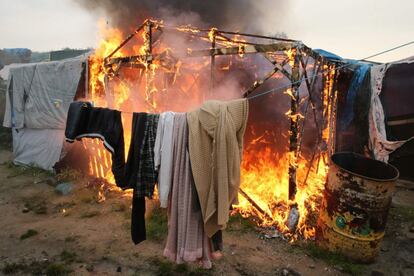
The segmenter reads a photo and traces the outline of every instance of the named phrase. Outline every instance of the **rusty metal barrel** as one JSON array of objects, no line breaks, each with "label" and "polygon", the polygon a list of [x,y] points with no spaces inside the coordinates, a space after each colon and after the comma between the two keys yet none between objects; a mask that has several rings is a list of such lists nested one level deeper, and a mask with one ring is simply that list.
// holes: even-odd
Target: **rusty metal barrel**
[{"label": "rusty metal barrel", "polygon": [[339,253],[355,261],[365,263],[373,262],[380,252],[380,245],[384,235],[387,218],[399,172],[394,166],[353,153],[343,152],[332,155],[319,216],[316,231],[316,241],[319,246],[330,251]]}]

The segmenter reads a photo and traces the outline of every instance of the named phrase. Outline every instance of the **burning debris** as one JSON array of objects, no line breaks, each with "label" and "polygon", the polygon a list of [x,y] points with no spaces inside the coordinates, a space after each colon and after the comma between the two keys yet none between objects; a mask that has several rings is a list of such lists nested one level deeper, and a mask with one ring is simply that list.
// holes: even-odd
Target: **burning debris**
[{"label": "burning debris", "polygon": [[[335,89],[335,66],[298,41],[236,32],[222,31],[216,28],[200,29],[190,26],[170,26],[161,21],[147,20],[127,37],[118,29],[103,29],[105,38],[89,61],[89,89],[85,97],[97,106],[114,108],[122,111],[124,126],[131,126],[131,112],[138,110],[150,112],[161,112],[167,110],[186,111],[200,105],[206,99],[228,99],[244,97],[249,98],[252,112],[249,120],[242,166],[241,197],[234,211],[246,217],[255,216],[259,218],[259,225],[263,227],[275,227],[290,239],[313,238],[315,234],[316,218],[320,203],[326,175],[328,157],[333,150],[336,94]],[[104,149],[88,143],[84,146],[96,153],[90,163],[90,173],[114,183],[110,169],[110,160]],[[277,95],[277,104],[274,95],[267,97],[263,89],[275,87],[286,93]],[[125,152],[129,151],[130,127],[124,127]],[[267,114],[275,117],[260,121],[263,106],[270,110]],[[311,123],[305,124],[309,117],[313,119]]]}]

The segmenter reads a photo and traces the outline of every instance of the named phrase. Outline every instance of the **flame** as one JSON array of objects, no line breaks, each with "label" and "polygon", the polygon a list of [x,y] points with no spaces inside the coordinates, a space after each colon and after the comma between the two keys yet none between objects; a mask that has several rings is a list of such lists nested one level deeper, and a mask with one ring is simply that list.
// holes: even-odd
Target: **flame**
[{"label": "flame", "polygon": [[[137,63],[142,67],[131,76],[128,72],[120,71],[117,65],[104,66],[105,57],[112,53],[123,40],[123,32],[104,26],[102,34],[104,38],[95,53],[90,59],[90,91],[88,98],[97,106],[108,107],[124,111],[122,115],[124,130],[125,150],[126,154],[129,149],[132,116],[129,112],[139,111],[152,112],[162,112],[165,106],[174,111],[186,111],[189,106],[198,106],[204,99],[204,95],[197,83],[198,76],[210,66],[210,58],[202,58],[190,64],[174,59],[171,48],[161,42],[157,44],[157,49],[151,48],[148,30],[144,28],[137,37],[143,43],[129,48],[123,48],[114,54],[114,57],[133,55],[141,55]],[[259,217],[259,225],[265,227],[274,226],[292,240],[302,237],[306,239],[314,237],[316,221],[315,216],[318,210],[327,172],[328,150],[313,159],[294,153],[277,153],[272,147],[275,143],[275,132],[268,130],[258,134],[253,128],[249,128],[252,139],[245,147],[241,169],[241,188],[261,210],[252,205],[251,201],[240,195],[238,204],[234,210],[246,217]],[[335,110],[331,107],[337,96],[333,91],[333,69],[325,78],[323,94],[323,125],[320,133],[321,139],[327,148],[332,147]],[[84,147],[91,152],[90,167],[90,174],[103,179],[110,183],[114,183],[114,178],[111,172],[111,156],[103,147],[101,143],[95,140],[84,140]],[[289,161],[297,168],[297,191],[294,203],[298,206],[300,216],[296,232],[289,232],[287,224],[290,202],[288,198],[288,177]],[[220,33],[216,28],[212,28],[202,40],[210,45],[213,40],[217,47],[239,47],[239,56],[243,57],[246,41],[237,35],[229,38]],[[178,32],[201,34],[200,30],[190,26],[175,27]],[[284,60],[287,56],[292,67],[295,48],[281,53],[285,56],[276,59]],[[286,113],[288,119],[301,120],[305,117],[298,110],[297,114]],[[166,83],[175,88],[173,97],[168,97]],[[98,193],[98,201],[105,200],[105,190],[101,187]],[[153,51],[164,54],[165,62],[153,57]],[[219,67],[223,70],[230,70],[231,63]],[[289,139],[289,132],[285,132],[280,134],[285,139]],[[291,98],[293,93],[289,88],[285,93]],[[167,96],[168,105],[165,104],[163,96]],[[150,24],[163,25],[149,20]],[[187,52],[191,52],[193,48],[187,48]]]}]

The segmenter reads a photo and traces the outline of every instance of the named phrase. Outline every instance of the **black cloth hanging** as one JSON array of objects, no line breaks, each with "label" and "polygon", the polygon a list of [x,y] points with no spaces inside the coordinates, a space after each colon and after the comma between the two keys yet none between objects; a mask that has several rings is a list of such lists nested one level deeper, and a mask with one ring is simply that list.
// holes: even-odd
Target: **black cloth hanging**
[{"label": "black cloth hanging", "polygon": [[124,141],[122,120],[120,111],[110,109],[106,108],[92,107],[91,103],[85,102],[72,102],[69,107],[65,132],[66,140],[70,143],[85,137],[90,138],[98,138],[102,140],[105,148],[111,152],[112,164],[112,172],[114,175],[117,186],[123,189],[127,188],[127,184],[124,177],[125,171],[125,158]]},{"label": "black cloth hanging", "polygon": [[158,176],[154,164],[154,147],[159,116],[158,114],[137,113],[133,113],[131,136],[131,140],[125,172],[125,177],[129,187],[134,189],[132,202],[131,225],[131,237],[134,243],[138,244],[146,239],[145,212],[145,197],[152,198],[155,184]]}]

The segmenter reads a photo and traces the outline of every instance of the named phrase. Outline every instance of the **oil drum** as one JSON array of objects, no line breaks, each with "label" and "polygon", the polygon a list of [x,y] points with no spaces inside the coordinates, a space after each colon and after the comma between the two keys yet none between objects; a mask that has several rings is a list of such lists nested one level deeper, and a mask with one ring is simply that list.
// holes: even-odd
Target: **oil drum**
[{"label": "oil drum", "polygon": [[366,263],[373,262],[380,252],[380,245],[384,235],[387,218],[399,172],[394,166],[353,153],[343,152],[332,155],[319,216],[316,231],[316,241],[319,246],[330,251],[339,253],[355,261]]}]

